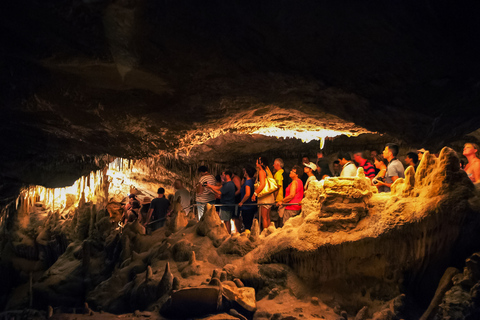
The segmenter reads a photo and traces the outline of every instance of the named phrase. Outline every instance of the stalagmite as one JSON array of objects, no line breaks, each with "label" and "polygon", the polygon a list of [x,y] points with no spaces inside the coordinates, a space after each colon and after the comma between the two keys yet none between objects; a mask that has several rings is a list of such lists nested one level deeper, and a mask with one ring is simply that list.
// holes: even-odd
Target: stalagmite
[{"label": "stalagmite", "polygon": [[167,294],[172,290],[173,286],[173,278],[174,278],[170,270],[170,267],[168,261],[165,266],[165,270],[163,275],[158,285],[157,290],[157,296],[160,297],[164,295],[165,294]]},{"label": "stalagmite", "polygon": [[228,231],[225,228],[223,223],[216,212],[215,207],[207,203],[205,212],[200,221],[197,225],[197,233],[202,236],[206,236],[210,238],[215,246],[218,247],[229,235]]},{"label": "stalagmite", "polygon": [[150,265],[148,265],[147,268],[145,277],[145,281],[148,281],[152,279],[153,275],[153,271]]},{"label": "stalagmite", "polygon": [[254,219],[252,225],[250,236],[250,240],[255,242],[256,241],[259,239],[260,234],[260,230],[259,223],[257,219]]},{"label": "stalagmite", "polygon": [[405,171],[404,187],[403,188],[402,193],[404,197],[408,197],[413,195],[413,190],[415,186],[415,171],[413,167],[409,166]]}]

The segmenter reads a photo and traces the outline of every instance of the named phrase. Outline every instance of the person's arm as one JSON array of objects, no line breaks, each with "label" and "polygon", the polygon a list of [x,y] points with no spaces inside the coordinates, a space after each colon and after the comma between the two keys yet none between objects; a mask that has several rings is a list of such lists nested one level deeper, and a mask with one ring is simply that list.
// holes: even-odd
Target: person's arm
[{"label": "person's arm", "polygon": [[[275,181],[276,181],[278,188],[274,193],[274,199],[277,199],[278,194],[280,190],[281,188],[282,190],[283,184],[283,177],[281,174],[280,177],[276,177]],[[277,174],[273,177],[275,178],[275,177]]]},{"label": "person's arm", "polygon": [[197,195],[199,195],[203,193],[204,192],[204,188],[201,182],[199,181],[196,187],[196,191]]},{"label": "person's arm", "polygon": [[150,208],[148,211],[145,223],[146,226],[149,223],[153,212],[153,208]]},{"label": "person's arm", "polygon": [[280,206],[291,201],[294,197],[296,193],[297,185],[298,185],[297,180],[293,180],[291,184],[289,195],[284,198],[283,200],[278,202],[277,205]]},{"label": "person's arm", "polygon": [[249,198],[251,194],[250,186],[246,185],[245,188],[245,195],[241,201],[240,201],[238,205],[239,205],[240,208]]},{"label": "person's arm", "polygon": [[221,187],[223,186],[219,185],[215,185],[207,184],[207,186],[206,187],[213,191],[213,192],[215,195],[220,196],[221,194]]},{"label": "person's arm", "polygon": [[256,195],[262,191],[266,184],[266,172],[263,170],[259,172],[259,182],[260,180],[259,186],[254,192],[253,196],[252,197],[252,201],[255,201],[256,197]]}]

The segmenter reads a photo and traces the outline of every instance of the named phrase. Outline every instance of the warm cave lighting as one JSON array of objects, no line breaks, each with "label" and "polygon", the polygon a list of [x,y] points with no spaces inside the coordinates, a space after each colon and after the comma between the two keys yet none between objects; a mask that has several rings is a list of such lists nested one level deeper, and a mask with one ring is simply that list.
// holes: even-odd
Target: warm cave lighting
[{"label": "warm cave lighting", "polygon": [[82,202],[87,202],[96,200],[100,197],[106,197],[105,188],[107,180],[109,189],[118,188],[124,184],[130,183],[124,172],[131,170],[131,161],[122,159],[117,159],[110,163],[107,170],[100,170],[91,172],[88,176],[80,177],[72,186],[60,188],[48,188],[41,186],[32,186],[22,189],[16,201],[16,208],[27,214],[32,212],[33,208],[37,202],[42,203],[43,208],[53,212],[57,211],[61,211],[72,206],[75,208]]},{"label": "warm cave lighting", "polygon": [[252,133],[258,134],[280,138],[295,138],[299,139],[303,142],[307,143],[313,140],[320,140],[320,149],[323,149],[325,141],[325,138],[329,137],[332,138],[343,134],[348,136],[352,136],[349,132],[345,132],[325,129],[321,129],[316,131],[298,130],[284,129],[276,127],[265,127],[257,130]]}]

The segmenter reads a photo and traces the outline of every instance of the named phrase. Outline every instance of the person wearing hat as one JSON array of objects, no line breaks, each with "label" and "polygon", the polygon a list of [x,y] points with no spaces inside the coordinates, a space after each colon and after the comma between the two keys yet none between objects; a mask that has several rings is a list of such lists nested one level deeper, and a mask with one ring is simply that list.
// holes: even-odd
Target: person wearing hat
[{"label": "person wearing hat", "polygon": [[304,188],[305,192],[308,189],[310,182],[315,180],[316,181],[317,179],[314,174],[314,173],[317,169],[317,166],[312,162],[308,162],[310,163],[304,164],[304,172],[307,176],[306,182]]},{"label": "person wearing hat", "polygon": [[422,159],[423,155],[427,150],[423,149],[425,148],[420,148],[422,149],[417,150],[418,159],[417,161],[419,164]]},{"label": "person wearing hat", "polygon": [[144,224],[143,223],[147,220],[146,219],[150,208],[151,198],[147,196],[143,198],[142,202],[142,206],[140,210],[139,219],[140,223]]}]

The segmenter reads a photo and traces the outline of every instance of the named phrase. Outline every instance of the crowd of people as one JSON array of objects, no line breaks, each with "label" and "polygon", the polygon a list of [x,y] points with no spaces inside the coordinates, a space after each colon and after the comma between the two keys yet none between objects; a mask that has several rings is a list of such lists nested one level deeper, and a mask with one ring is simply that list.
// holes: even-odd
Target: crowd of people
[{"label": "crowd of people", "polygon": [[[366,177],[370,179],[373,186],[377,187],[379,192],[389,192],[393,183],[400,178],[404,178],[405,167],[412,166],[415,171],[426,150],[422,148],[414,152],[408,152],[403,163],[397,158],[399,148],[396,144],[388,143],[380,155],[376,150],[369,151],[354,151],[353,156],[348,152],[339,152],[334,162],[330,164],[322,151],[317,152],[315,163],[306,156],[302,157],[301,163],[292,167],[287,175],[282,158],[276,158],[271,167],[269,161],[263,156],[255,160],[255,167],[248,165],[243,167],[241,176],[236,174],[228,168],[215,178],[209,171],[207,166],[198,167],[199,179],[194,189],[196,205],[191,205],[191,193],[184,188],[181,180],[176,180],[174,184],[175,193],[170,201],[165,196],[165,188],[159,188],[155,199],[144,198],[142,206],[133,194],[129,196],[129,201],[125,207],[124,223],[138,219],[140,223],[155,230],[163,226],[168,215],[173,209],[173,203],[179,201],[186,214],[196,208],[196,216],[199,221],[203,217],[206,204],[215,204],[220,218],[225,224],[228,231],[234,229],[239,232],[251,229],[254,218],[257,214],[262,229],[269,226],[272,221],[280,228],[287,220],[301,213],[301,202],[312,181],[324,179],[328,177],[356,177],[358,168],[362,167]],[[463,168],[473,183],[480,183],[480,160],[478,156],[479,147],[473,143],[465,143],[463,153],[468,162]],[[233,221],[235,228],[232,228],[231,221]]]}]

